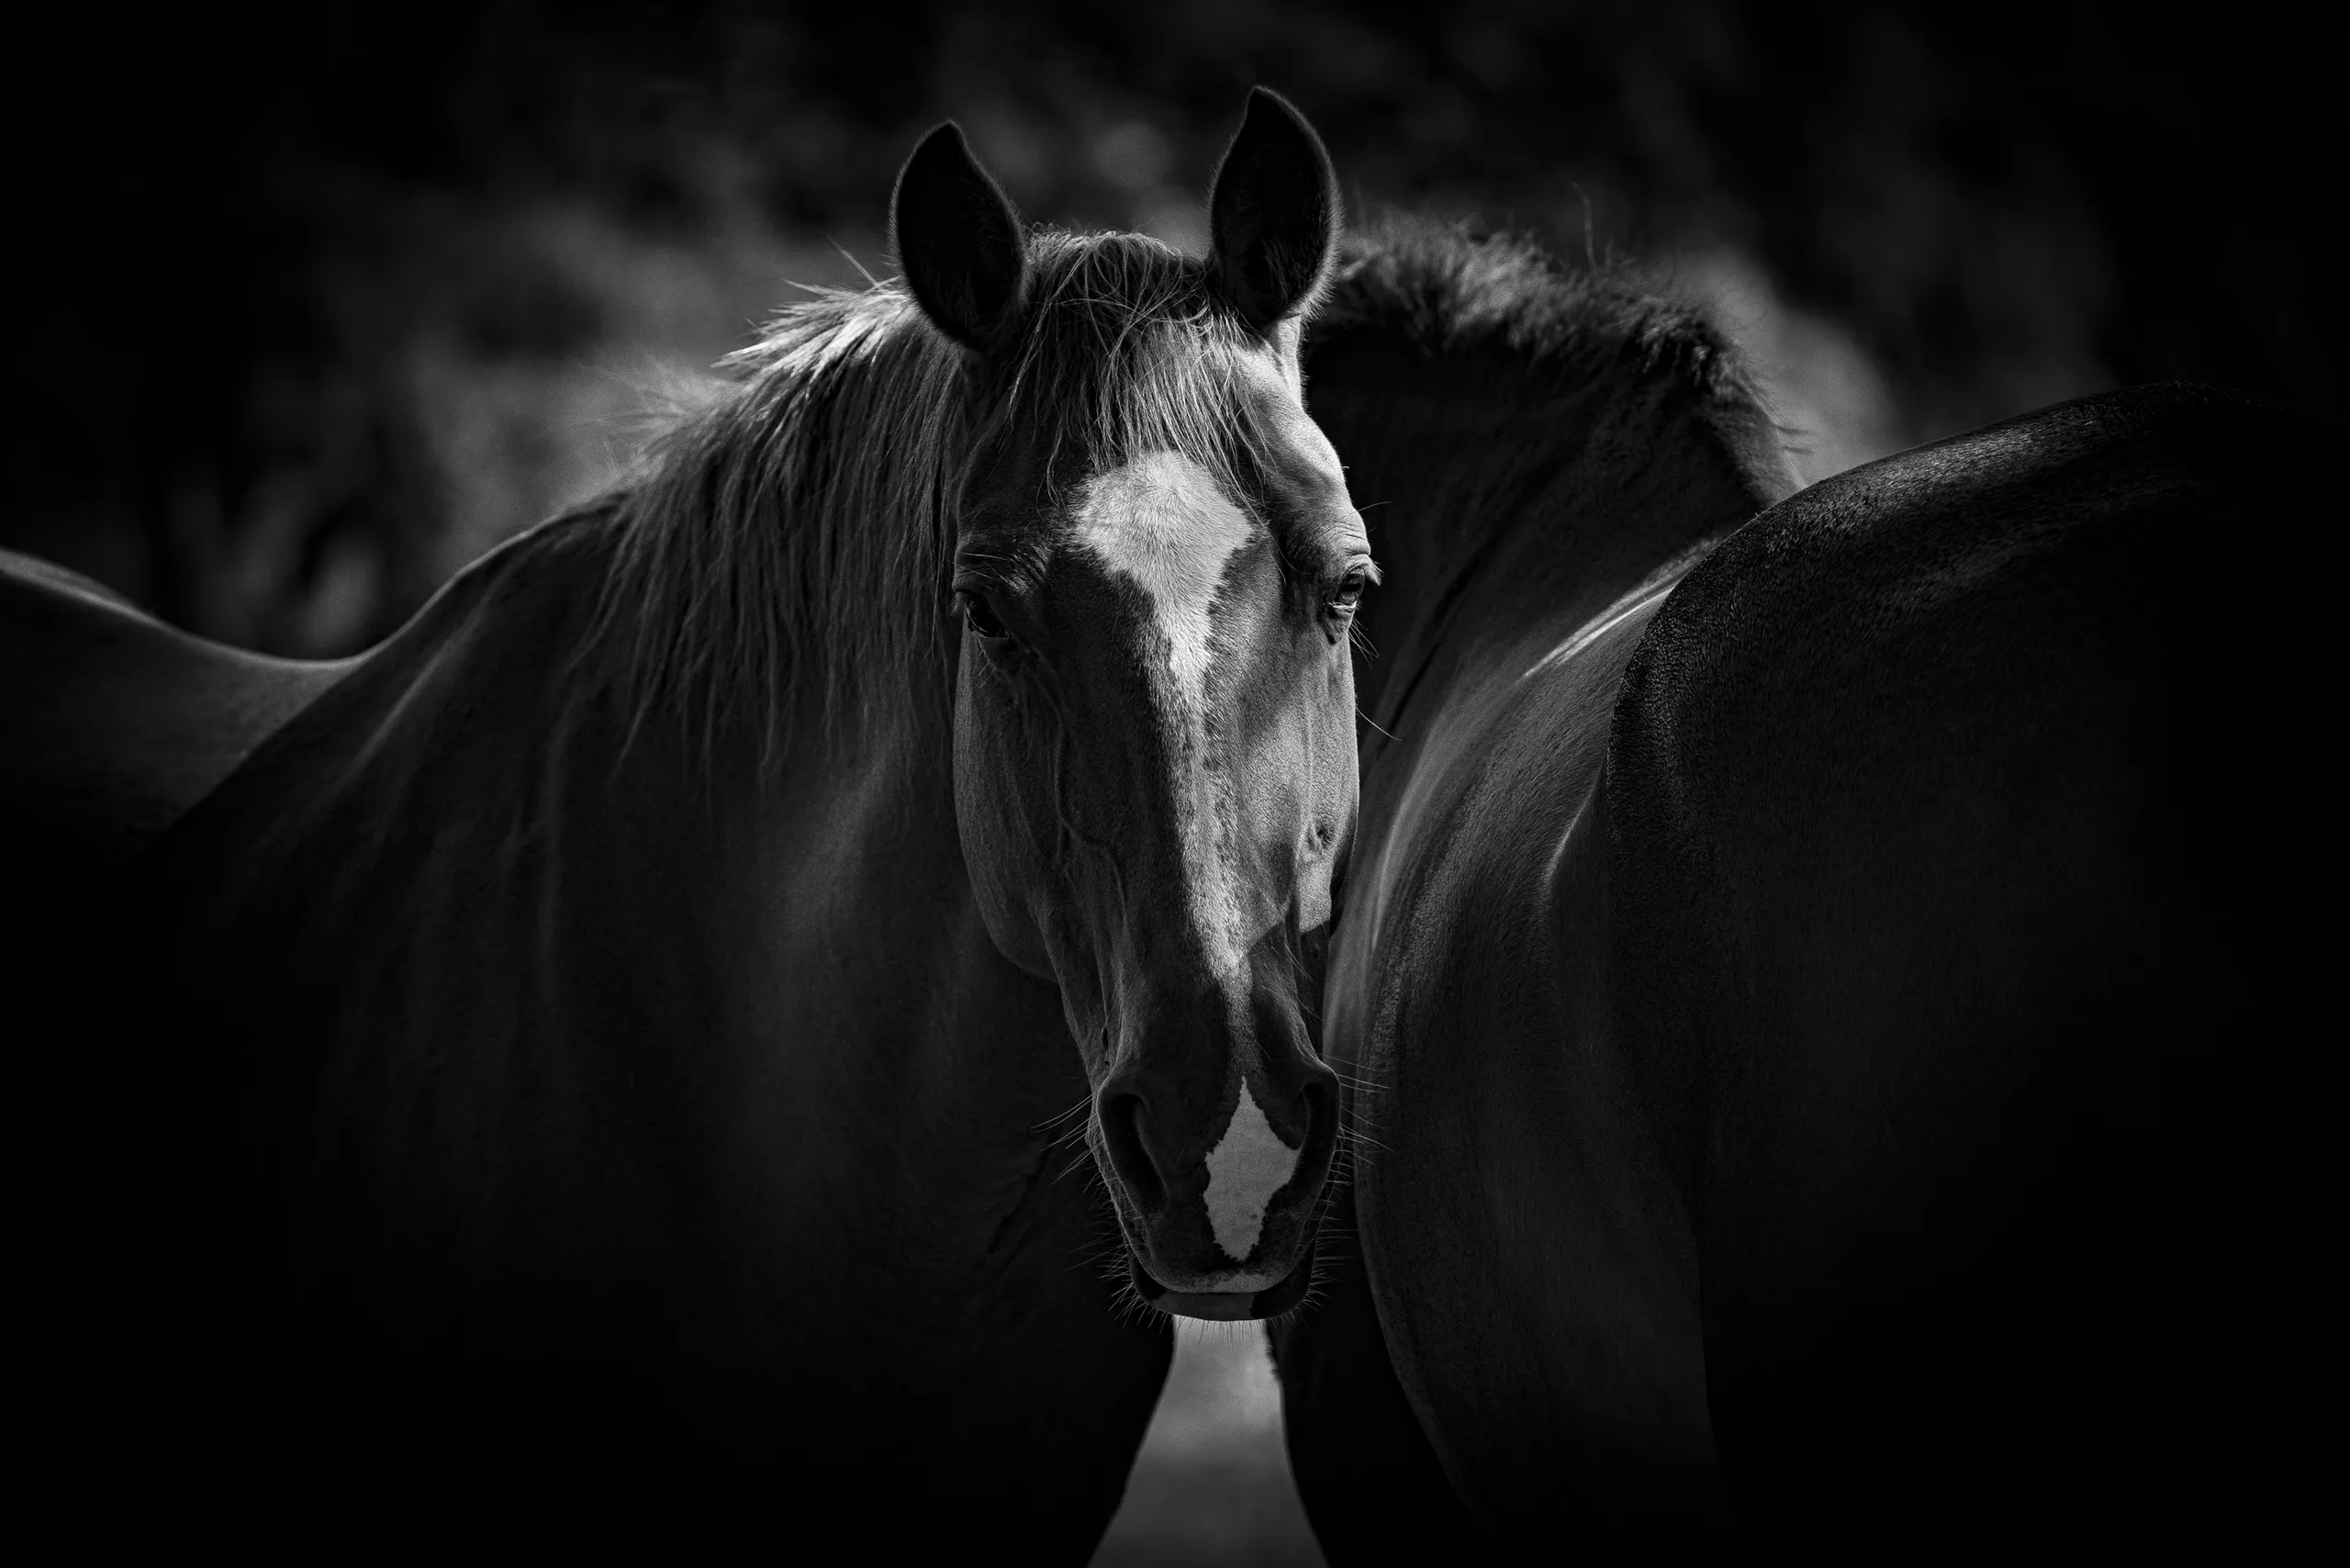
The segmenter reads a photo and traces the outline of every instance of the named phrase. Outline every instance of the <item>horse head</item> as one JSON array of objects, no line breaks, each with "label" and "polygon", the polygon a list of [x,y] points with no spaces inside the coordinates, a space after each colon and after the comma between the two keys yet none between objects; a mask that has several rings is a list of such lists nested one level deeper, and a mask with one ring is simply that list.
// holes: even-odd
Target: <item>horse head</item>
[{"label": "horse head", "polygon": [[963,621],[954,734],[957,812],[966,860],[990,936],[1007,958],[1058,985],[1092,1088],[1088,1139],[1121,1222],[1136,1289],[1163,1310],[1206,1317],[1260,1317],[1292,1306],[1307,1287],[1315,1221],[1337,1132],[1334,1077],[1317,1052],[1322,939],[1354,826],[1358,785],[1348,627],[1374,567],[1336,454],[1304,410],[1298,353],[1301,322],[1325,284],[1338,219],[1335,177],[1321,142],[1292,108],[1260,88],[1220,167],[1210,197],[1212,254],[1199,262],[1142,237],[1030,234],[951,125],[931,133],[901,174],[892,220],[906,284],[933,325],[964,347],[971,455],[960,479],[952,595]]}]

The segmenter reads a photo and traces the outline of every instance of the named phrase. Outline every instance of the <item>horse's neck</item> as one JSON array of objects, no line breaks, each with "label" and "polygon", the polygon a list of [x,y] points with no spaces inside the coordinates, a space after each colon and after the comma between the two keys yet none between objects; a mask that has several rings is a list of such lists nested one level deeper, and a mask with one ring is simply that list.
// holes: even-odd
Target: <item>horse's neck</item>
[{"label": "horse's neck", "polygon": [[[853,1258],[832,1298],[809,1298],[807,1331],[821,1338],[855,1315],[861,1335],[902,1335],[911,1353],[929,1353],[939,1332],[960,1333],[1044,1251],[1063,1270],[1095,1239],[1090,1159],[1070,1116],[1090,1088],[1054,989],[1005,961],[987,933],[966,873],[954,812],[949,738],[918,722],[827,732],[811,713],[751,790],[717,802],[703,833],[675,839],[683,858],[667,875],[688,891],[667,911],[631,906],[663,878],[655,845],[638,846],[608,890],[578,890],[584,917],[628,923],[565,955],[567,970],[608,974],[631,992],[578,1027],[586,1038],[614,1016],[677,1020],[661,1051],[687,1053],[672,1083],[722,1168],[727,1207],[768,1257]],[[626,833],[657,809],[676,814],[697,780],[650,763],[610,826]]]},{"label": "horse's neck", "polygon": [[[1042,1124],[1082,1096],[1085,1083],[1053,991],[1008,966],[987,939],[965,883],[944,739],[881,725],[846,736],[806,714],[782,756],[762,758],[763,729],[700,735],[677,710],[633,718],[578,662],[610,557],[610,538],[587,523],[523,540],[476,569],[278,736],[185,823],[157,872],[156,903],[180,912],[164,942],[185,961],[176,983],[207,991],[230,1049],[289,1050],[309,1062],[312,1101],[285,1133],[349,1148],[364,1168],[436,1168],[462,1201],[561,1211],[585,1171],[617,1206],[608,1232],[549,1245],[655,1252],[709,1216],[677,1211],[719,1192],[778,1248],[861,1216],[876,1252],[970,1280],[999,1226],[1030,1196],[1048,1160]],[[461,1215],[461,1228],[491,1234],[520,1220],[505,1212]]]},{"label": "horse's neck", "polygon": [[[583,804],[576,834],[635,834],[665,816],[668,830],[616,856],[610,886],[566,889],[585,928],[566,968],[614,971],[654,1015],[692,1021],[671,1044],[693,1051],[699,1108],[733,1152],[736,1203],[764,1212],[763,1234],[816,1240],[855,1214],[864,1242],[909,1273],[901,1306],[918,1316],[929,1303],[968,1302],[994,1237],[1046,1178],[1084,1150],[1052,1126],[1088,1090],[1055,990],[1012,967],[988,935],[968,879],[954,810],[951,739],[943,714],[882,713],[859,723],[824,715],[819,682],[777,729],[789,739],[770,756],[767,727],[747,722],[700,745],[660,720],[637,734],[617,789]],[[629,965],[632,947],[675,952],[684,932],[691,966]],[[643,890],[666,883],[676,890],[672,908],[642,908]]]},{"label": "horse's neck", "polygon": [[[954,808],[951,670],[941,666],[907,687],[868,671],[851,683],[791,670],[772,692],[733,689],[715,706],[685,690],[649,709],[632,704],[622,787],[579,803],[583,822],[599,812],[620,834],[657,818],[678,838],[673,849],[641,846],[610,889],[565,891],[599,917],[630,910],[632,890],[688,879],[694,899],[643,935],[657,946],[676,926],[690,929],[705,967],[686,994],[647,1000],[667,1015],[702,1017],[698,1072],[718,1090],[708,1103],[744,1152],[745,1193],[762,1183],[774,1233],[834,1223],[849,1209],[918,1218],[927,1240],[900,1237],[887,1244],[939,1264],[990,1232],[1058,1153],[1040,1130],[1083,1099],[1087,1086],[1054,989],[1011,966],[988,936],[967,874]],[[667,645],[610,625],[610,648]],[[865,695],[844,702],[843,688],[862,685]]]},{"label": "horse's neck", "polygon": [[1535,388],[1514,362],[1478,359],[1399,377],[1393,370],[1351,377],[1344,364],[1316,368],[1315,412],[1349,464],[1349,486],[1369,520],[1384,581],[1364,611],[1363,631],[1376,655],[1358,661],[1359,702],[1381,733],[1367,743],[1372,758],[1461,690],[1564,644],[1660,573],[1689,560],[1785,491],[1784,475],[1747,431],[1684,398]]},{"label": "horse's neck", "polygon": [[912,725],[796,746],[744,826],[750,875],[737,886],[744,905],[740,1031],[772,1079],[798,1085],[775,1103],[775,1114],[802,1128],[810,1149],[869,1139],[906,1180],[918,1185],[926,1171],[956,1170],[953,1192],[906,1197],[945,1206],[984,1198],[979,1184],[1035,1170],[1046,1153],[1042,1127],[1080,1102],[1088,1088],[1054,988],[1012,967],[988,935],[967,874],[954,812],[949,737]]}]

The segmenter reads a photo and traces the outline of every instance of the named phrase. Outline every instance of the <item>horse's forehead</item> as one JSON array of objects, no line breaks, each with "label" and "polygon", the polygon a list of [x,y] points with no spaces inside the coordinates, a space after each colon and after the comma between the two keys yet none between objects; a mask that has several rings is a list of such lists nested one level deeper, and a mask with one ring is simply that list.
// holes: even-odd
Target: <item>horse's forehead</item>
[{"label": "horse's forehead", "polygon": [[1210,472],[1196,461],[1171,452],[1149,453],[1099,475],[1084,487],[1071,513],[1070,543],[1102,567],[1134,580],[1160,610],[1204,606],[1214,598],[1228,560],[1260,532],[1260,526],[1233,501]]},{"label": "horse's forehead", "polygon": [[1181,699],[1196,705],[1203,695],[1212,652],[1213,610],[1230,561],[1263,532],[1262,526],[1233,502],[1210,472],[1195,461],[1171,452],[1149,453],[1099,475],[1086,485],[1070,514],[1069,546],[1103,570],[1139,588],[1148,600],[1150,620],[1167,644],[1167,669]]}]

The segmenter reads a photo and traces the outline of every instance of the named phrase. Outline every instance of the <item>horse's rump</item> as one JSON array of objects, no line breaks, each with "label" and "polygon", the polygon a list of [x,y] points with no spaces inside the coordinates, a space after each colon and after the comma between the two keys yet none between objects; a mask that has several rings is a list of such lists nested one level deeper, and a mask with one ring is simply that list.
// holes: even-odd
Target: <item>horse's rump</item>
[{"label": "horse's rump", "polygon": [[[1575,631],[1558,661],[1455,669],[1404,698],[1365,778],[1365,841],[1334,951],[1331,1038],[1371,1112],[1353,1195],[1381,1335],[1361,1332],[1362,1283],[1340,1281],[1328,1329],[1306,1315],[1280,1336],[1298,1473],[1317,1522],[1341,1511],[1407,1529],[1443,1512],[1434,1459],[1497,1549],[1707,1556],[1740,1520],[1761,1543],[1930,1552],[2022,1531],[2208,1533],[2289,1514],[2302,1465],[2285,1445],[2305,1324],[2299,1239],[2318,1226],[2284,1089],[2295,1077],[2300,908],[2277,890],[2309,819],[2286,743],[2312,712],[2317,660],[2298,616],[2259,614],[2279,549],[2304,522],[2322,434],[2245,398],[2168,386],[2082,400],[1855,470],[1767,509],[1687,572],[1627,650]],[[1562,630],[1502,617],[1476,627],[1488,646]],[[1435,656],[1403,638],[1382,651],[1405,672]],[[1521,542],[1550,521],[1532,510],[1493,524]],[[1568,690],[1580,679],[1613,689],[1595,710]],[[1406,1402],[1435,1453],[1395,1418]]]},{"label": "horse's rump", "polygon": [[[2288,1077],[2287,935],[2266,883],[2282,801],[2259,767],[2277,700],[2302,678],[2213,633],[2214,585],[2294,523],[2292,481],[2312,449],[2277,411],[2191,387],[2087,398],[1860,469],[1785,501],[1729,541],[1666,604],[1625,684],[1606,776],[1618,1023],[1651,1058],[1694,1063],[1683,1112],[1704,1293],[1708,1399],[1726,1468],[1758,1526],[1807,1535],[1923,1528],[1943,1542],[2043,1513],[2065,1530],[2221,1527],[2275,1485],[2283,1413],[2261,1332],[2290,1301],[2291,1181],[2277,1091]],[[1948,1500],[1976,1494],[2000,1502],[1954,1518]]]}]

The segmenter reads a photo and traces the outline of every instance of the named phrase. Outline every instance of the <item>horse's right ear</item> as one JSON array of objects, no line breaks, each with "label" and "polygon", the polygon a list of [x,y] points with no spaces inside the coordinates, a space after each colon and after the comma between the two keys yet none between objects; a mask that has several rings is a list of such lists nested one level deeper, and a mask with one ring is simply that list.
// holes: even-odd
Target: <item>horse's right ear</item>
[{"label": "horse's right ear", "polygon": [[1214,177],[1209,202],[1212,273],[1226,298],[1259,333],[1312,306],[1326,281],[1336,247],[1340,214],[1337,175],[1323,143],[1299,111],[1280,95],[1259,85],[1250,94],[1244,119]]},{"label": "horse's right ear", "polygon": [[1002,340],[1018,321],[1027,278],[1026,247],[1019,215],[1002,191],[973,158],[958,127],[950,120],[933,129],[916,148],[900,174],[892,201],[892,241],[906,284],[929,319],[957,342],[983,351]]}]

